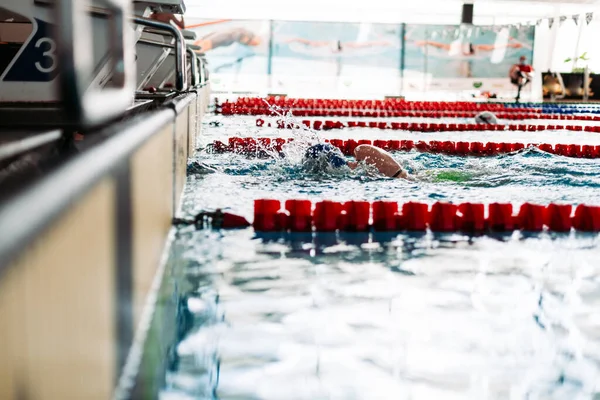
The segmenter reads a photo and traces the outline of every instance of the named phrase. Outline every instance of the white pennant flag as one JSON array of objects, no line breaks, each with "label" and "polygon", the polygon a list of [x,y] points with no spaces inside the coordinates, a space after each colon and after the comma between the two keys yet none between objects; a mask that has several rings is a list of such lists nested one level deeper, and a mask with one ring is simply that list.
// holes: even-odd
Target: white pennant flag
[{"label": "white pennant flag", "polygon": [[579,15],[573,15],[572,18],[575,24],[578,25],[579,17]]},{"label": "white pennant flag", "polygon": [[563,26],[562,25],[567,19],[567,17],[565,16],[561,16],[559,19],[559,26]]},{"label": "white pennant flag", "polygon": [[586,13],[585,20],[586,18],[586,22],[589,26],[590,21],[591,22],[593,18],[593,13],[589,12],[591,13]]}]

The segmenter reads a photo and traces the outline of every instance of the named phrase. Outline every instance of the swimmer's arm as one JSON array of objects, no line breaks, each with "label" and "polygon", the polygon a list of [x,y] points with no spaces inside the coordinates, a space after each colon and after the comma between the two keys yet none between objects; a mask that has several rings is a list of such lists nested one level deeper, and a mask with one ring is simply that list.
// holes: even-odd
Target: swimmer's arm
[{"label": "swimmer's arm", "polygon": [[389,177],[393,177],[398,171],[402,171],[399,177],[405,178],[409,176],[407,173],[395,159],[386,151],[370,145],[360,145],[355,150],[354,154],[357,161],[362,161],[377,168],[380,173]]},{"label": "swimmer's arm", "polygon": [[308,45],[311,45],[313,42],[309,40],[302,38],[290,38],[292,39],[287,39],[286,38],[285,43],[293,43],[295,42]]},{"label": "swimmer's arm", "polygon": [[323,41],[312,41],[307,39],[301,38],[293,38],[285,40],[285,43],[293,43],[295,42],[314,47],[321,47],[326,46],[330,43]]},{"label": "swimmer's arm", "polygon": [[497,45],[491,44],[481,44],[473,46],[478,50],[481,51],[492,51],[498,49],[513,47],[517,47],[519,45],[515,44],[509,44],[501,44]]},{"label": "swimmer's arm", "polygon": [[482,44],[478,45],[473,46],[479,51],[490,51],[494,50],[498,48],[506,47],[507,46],[499,45],[498,46],[487,44]]},{"label": "swimmer's arm", "polygon": [[391,46],[391,43],[387,41],[372,41],[368,42],[353,42],[343,43],[344,48],[345,47],[352,48],[361,48],[379,46]]},{"label": "swimmer's arm", "polygon": [[236,42],[253,46],[260,44],[260,40],[251,32],[243,28],[237,28],[229,31],[217,33],[211,33],[193,43],[202,47],[202,51],[206,51],[215,48],[228,46]]},{"label": "swimmer's arm", "polygon": [[510,45],[518,47],[516,48],[523,47],[523,43],[518,40],[517,39],[513,37],[509,37],[509,40],[507,41],[511,42],[508,44]]},{"label": "swimmer's arm", "polygon": [[[398,178],[402,178],[411,181],[415,181],[417,180],[406,171],[407,170],[402,169],[402,172],[396,177]],[[353,161],[349,161],[347,164],[350,169],[354,170],[358,167],[359,163]],[[368,163],[368,160],[364,162]]]},{"label": "swimmer's arm", "polygon": [[424,41],[415,41],[415,45],[424,47],[425,46],[430,46],[441,49],[445,50],[449,50],[450,49],[450,45],[444,43],[426,40]]},{"label": "swimmer's arm", "polygon": [[522,44],[518,42],[516,43],[511,43],[495,45],[493,44],[483,44],[475,45],[474,47],[479,51],[492,51],[497,49],[508,48],[521,48]]}]

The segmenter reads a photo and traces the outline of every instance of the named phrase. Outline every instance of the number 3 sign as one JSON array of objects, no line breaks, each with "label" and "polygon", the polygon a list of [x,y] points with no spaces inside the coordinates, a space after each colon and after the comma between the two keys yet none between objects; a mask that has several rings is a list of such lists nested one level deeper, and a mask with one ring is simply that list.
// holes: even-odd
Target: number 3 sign
[{"label": "number 3 sign", "polygon": [[54,79],[56,75],[57,66],[56,47],[54,40],[50,37],[51,31],[51,26],[47,23],[39,19],[35,19],[34,30],[36,25],[38,26],[33,35],[17,55],[15,61],[9,66],[8,70],[3,79],[4,81],[37,82],[48,82]]}]

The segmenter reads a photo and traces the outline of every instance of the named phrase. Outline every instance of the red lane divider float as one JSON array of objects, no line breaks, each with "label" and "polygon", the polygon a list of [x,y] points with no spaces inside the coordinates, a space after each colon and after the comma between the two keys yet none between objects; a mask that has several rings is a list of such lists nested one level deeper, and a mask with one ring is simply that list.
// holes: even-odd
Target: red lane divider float
[{"label": "red lane divider float", "polygon": [[[518,151],[526,147],[533,146],[552,154],[568,157],[583,158],[600,158],[600,145],[558,144],[554,145],[546,143],[538,144],[511,143],[481,142],[428,141],[398,140],[354,140],[330,139],[325,141],[340,149],[343,154],[350,156],[354,155],[354,149],[361,144],[369,144],[390,151],[410,151],[414,149],[421,152],[437,153],[462,156],[490,156]],[[293,137],[288,139],[280,138],[251,138],[231,137],[227,144],[221,141],[214,141],[210,147],[212,152],[218,153],[233,152],[250,156],[263,157],[269,157],[272,152],[281,152],[284,144],[293,141]]]},{"label": "red lane divider float", "polygon": [[401,110],[422,111],[484,111],[514,113],[542,113],[541,108],[517,108],[507,107],[502,103],[451,102],[411,101],[395,98],[390,98],[382,100],[360,100],[338,99],[322,99],[292,98],[276,96],[271,96],[266,98],[242,97],[233,102],[215,103],[222,109],[262,109],[274,106],[283,109],[304,109],[309,110],[313,109],[328,110],[374,110],[397,111]]},{"label": "red lane divider float", "polygon": [[346,231],[351,232],[370,231],[424,231],[428,229],[434,232],[482,232],[486,231],[509,232],[516,229],[537,232],[545,229],[556,232],[567,232],[572,229],[585,232],[600,232],[600,206],[578,205],[575,209],[570,205],[550,204],[546,206],[528,203],[523,203],[515,215],[512,204],[494,203],[487,205],[476,203],[463,203],[458,205],[440,202],[434,203],[430,208],[427,204],[413,202],[405,203],[400,208],[397,202],[379,201],[371,203],[364,201],[351,201],[343,203],[325,200],[314,204],[307,200],[287,200],[282,210],[280,201],[269,199],[255,200],[253,225],[256,231],[269,232],[282,231],[303,232],[316,231],[321,232]]},{"label": "red lane divider float", "polygon": [[[291,112],[295,117],[358,117],[383,118],[474,118],[481,110],[467,111],[435,111],[431,110],[425,111],[399,110],[368,110],[346,109],[301,109],[293,108],[277,110],[269,107],[266,105],[254,107],[250,107],[233,105],[223,105],[218,112],[224,115],[250,115],[279,116],[283,113]],[[495,116],[500,119],[511,120],[557,120],[600,121],[600,116],[582,115],[546,114],[531,112],[516,112],[512,111],[508,112],[506,110],[501,112],[494,112]]]},{"label": "red lane divider float", "polygon": [[[562,125],[518,124],[511,124],[507,125],[499,124],[431,123],[390,122],[382,121],[363,121],[303,120],[301,122],[303,127],[316,130],[327,130],[351,128],[374,128],[384,130],[401,130],[417,132],[446,132],[469,131],[513,131],[532,132],[550,130],[561,130],[595,132],[600,133],[600,126]],[[289,122],[283,120],[267,121],[259,117],[256,121],[256,127],[275,127],[279,129],[299,129],[301,124]]]}]

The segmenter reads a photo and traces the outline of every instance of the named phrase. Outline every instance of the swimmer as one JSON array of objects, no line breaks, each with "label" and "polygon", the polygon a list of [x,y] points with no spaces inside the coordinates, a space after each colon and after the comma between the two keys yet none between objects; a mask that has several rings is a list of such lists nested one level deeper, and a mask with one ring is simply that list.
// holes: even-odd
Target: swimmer
[{"label": "swimmer", "polygon": [[420,47],[424,47],[428,46],[446,51],[451,55],[461,55],[465,57],[473,56],[482,52],[491,52],[497,49],[508,48],[518,49],[523,47],[523,44],[511,37],[509,38],[507,43],[503,44],[475,44],[468,42],[464,43],[460,40],[456,40],[450,43],[446,43],[429,40],[411,40],[406,35],[406,41]]},{"label": "swimmer", "polygon": [[231,45],[234,43],[238,43],[247,46],[256,47],[262,44],[262,41],[260,37],[254,33],[244,28],[235,28],[221,32],[212,32],[195,41],[194,44],[201,47],[200,52],[206,52],[221,47],[226,47]]},{"label": "swimmer", "polygon": [[314,41],[306,39],[300,38],[291,38],[285,40],[285,43],[298,43],[302,44],[306,46],[318,48],[328,47],[332,53],[340,53],[344,51],[344,49],[357,49],[375,47],[381,46],[386,47],[394,45],[390,42],[385,40],[374,41],[354,42],[343,42],[339,40],[329,41]]},{"label": "swimmer", "polygon": [[303,165],[313,170],[321,170],[325,167],[336,168],[341,168],[346,166],[352,169],[356,169],[361,161],[376,168],[381,174],[391,178],[398,178],[409,179],[409,175],[405,169],[386,151],[370,145],[360,145],[356,147],[354,154],[356,161],[347,161],[339,149],[332,145],[327,143],[320,143],[309,147],[304,156]]},{"label": "swimmer", "polygon": [[475,116],[475,122],[478,124],[497,124],[498,122],[496,115],[488,111],[485,111],[480,113]]}]

